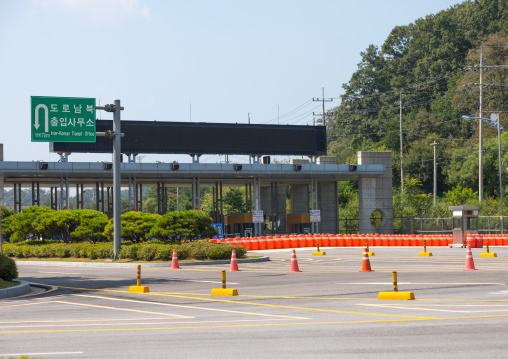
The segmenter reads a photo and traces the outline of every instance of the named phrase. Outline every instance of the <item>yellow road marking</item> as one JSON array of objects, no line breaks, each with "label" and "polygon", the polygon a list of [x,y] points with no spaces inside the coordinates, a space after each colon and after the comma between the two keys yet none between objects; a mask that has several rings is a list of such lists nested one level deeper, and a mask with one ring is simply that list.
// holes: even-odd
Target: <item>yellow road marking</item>
[{"label": "yellow road marking", "polygon": [[193,318],[195,317],[178,315],[174,314],[164,313],[155,312],[130,309],[113,307],[96,305],[81,303],[62,301],[58,300],[60,301],[54,301],[54,303],[59,303],[80,306],[93,307],[98,308],[114,310],[134,312],[148,314],[152,314],[165,316],[169,316],[177,318],[183,318],[188,319]]},{"label": "yellow road marking", "polygon": [[[246,305],[261,306],[301,310],[312,311],[326,312],[346,314],[368,315],[377,316],[384,316],[395,317],[408,318],[433,319],[426,317],[409,316],[390,314],[364,313],[360,312],[344,311],[329,310],[325,309],[311,308],[288,306],[268,304],[237,301],[217,299],[213,298],[204,298],[188,296],[166,294],[160,293],[150,292],[142,294],[143,295],[165,296],[179,298],[198,300],[206,301],[219,302],[239,304]],[[123,293],[130,293],[127,291],[111,290],[99,289],[101,291]],[[73,289],[88,290],[92,291],[97,289],[78,288],[66,287],[65,288]],[[218,309],[204,308],[199,309],[212,310],[216,310]],[[195,306],[190,308],[196,308]],[[218,311],[224,311],[223,309]]]},{"label": "yellow road marking", "polygon": [[378,323],[393,322],[429,321],[472,319],[495,318],[500,318],[507,317],[508,315],[495,315],[491,316],[464,317],[446,318],[423,318],[401,319],[382,320],[362,321],[344,321],[322,322],[290,323],[274,323],[252,324],[226,325],[199,326],[171,327],[138,328],[110,328],[88,329],[68,329],[46,330],[35,330],[13,331],[0,331],[0,334],[42,333],[76,332],[93,332],[116,331],[136,331],[159,330],[172,330],[195,329],[233,328],[252,327],[265,327],[288,326],[313,325],[348,324]]},{"label": "yellow road marking", "polygon": [[368,306],[377,307],[381,308],[398,309],[403,309],[427,311],[445,312],[456,313],[471,313],[494,312],[504,312],[508,311],[508,307],[507,309],[495,310],[472,310],[468,311],[464,310],[439,309],[435,308],[428,308],[408,306],[387,305],[383,304],[359,304],[357,305]]},{"label": "yellow road marking", "polygon": [[[88,326],[88,327],[95,326],[104,326],[127,325],[151,325],[158,324],[156,325],[167,324],[187,324],[208,323],[206,324],[215,323],[221,323],[228,322],[226,323],[237,322],[257,322],[269,320],[272,321],[281,321],[286,320],[281,318],[259,319],[232,320],[200,321],[169,321],[165,318],[141,318],[137,319],[108,319],[106,323],[96,323],[84,324],[80,323],[72,324],[52,324],[42,325],[38,322],[37,325],[32,325],[37,328],[48,327],[65,327]],[[3,325],[2,328],[22,328],[33,327],[31,325]],[[137,320],[147,320],[158,321],[157,323],[151,322],[137,322]],[[121,320],[125,323],[118,323],[114,321]],[[71,322],[80,322],[78,320]],[[11,324],[19,324],[14,322]],[[124,321],[128,321],[127,323]]]},{"label": "yellow road marking", "polygon": [[325,312],[347,314],[365,315],[397,317],[406,318],[431,319],[435,318],[412,316],[390,314],[366,313],[361,312],[345,311],[332,310],[315,308],[311,308],[290,306],[276,305],[272,304],[258,303],[247,302],[206,298],[193,297],[176,295],[167,295],[159,293],[153,293],[147,293],[151,295],[166,296],[188,299],[197,299],[207,301],[221,302],[228,303],[248,305],[259,306],[271,307],[312,311]]},{"label": "yellow road marking", "polygon": [[[74,295],[77,296],[86,297],[100,299],[121,301],[132,302],[137,302],[145,304],[161,305],[166,306],[181,308],[186,308],[194,310],[197,309],[202,310],[224,312],[238,314],[253,315],[257,316],[270,317],[278,317],[288,319],[312,319],[310,318],[298,316],[276,315],[250,312],[230,310],[213,308],[207,308],[195,306],[184,305],[165,303],[159,303],[145,302],[126,299],[112,298],[104,297],[100,296],[82,295]],[[194,299],[200,299],[199,297]],[[193,318],[192,316],[187,318]]]}]

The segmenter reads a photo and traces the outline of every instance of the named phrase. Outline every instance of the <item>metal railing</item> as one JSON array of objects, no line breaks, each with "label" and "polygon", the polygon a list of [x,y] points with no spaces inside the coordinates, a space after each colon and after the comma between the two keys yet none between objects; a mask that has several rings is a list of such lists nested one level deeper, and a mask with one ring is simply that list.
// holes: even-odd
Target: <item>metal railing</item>
[{"label": "metal railing", "polygon": [[[415,234],[451,234],[453,231],[452,218],[413,218],[412,222],[413,232]],[[484,234],[497,234],[501,233],[501,222],[499,216],[478,216],[478,232]],[[506,233],[507,226],[503,222],[504,228],[504,233]]]},{"label": "metal railing", "polygon": [[[339,218],[339,233],[344,234],[352,234],[359,233],[359,218]],[[408,232],[412,226],[408,226],[408,221],[412,221],[414,217],[393,217],[393,228],[395,234],[413,234]],[[380,217],[372,217],[373,222],[377,220],[381,221],[383,219]]]}]

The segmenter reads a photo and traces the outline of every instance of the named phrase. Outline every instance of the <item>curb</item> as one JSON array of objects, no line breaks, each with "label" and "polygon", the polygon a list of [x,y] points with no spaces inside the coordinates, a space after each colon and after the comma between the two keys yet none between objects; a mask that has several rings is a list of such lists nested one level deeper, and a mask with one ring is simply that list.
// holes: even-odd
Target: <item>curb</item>
[{"label": "curb", "polygon": [[[162,263],[104,263],[82,262],[67,262],[45,261],[15,261],[17,266],[28,265],[53,266],[70,267],[82,267],[117,268],[129,268],[136,267],[140,264],[144,267],[170,267],[172,262]],[[231,260],[217,260],[219,261],[193,262],[180,262],[179,265],[182,266],[205,265],[212,265],[229,264]],[[252,263],[269,261],[270,257],[265,256],[260,258],[244,259],[238,259],[237,263]]]},{"label": "curb", "polygon": [[26,281],[20,280],[15,280],[21,282],[21,284],[14,287],[7,288],[3,289],[0,289],[0,299],[19,296],[22,295],[26,294],[30,292],[30,283]]}]

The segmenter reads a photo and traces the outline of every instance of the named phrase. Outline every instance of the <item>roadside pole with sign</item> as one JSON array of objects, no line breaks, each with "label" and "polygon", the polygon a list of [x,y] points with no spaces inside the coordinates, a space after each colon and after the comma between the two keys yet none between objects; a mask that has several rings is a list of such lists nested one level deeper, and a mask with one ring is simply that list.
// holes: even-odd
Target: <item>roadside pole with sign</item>
[{"label": "roadside pole with sign", "polygon": [[[264,217],[263,210],[253,210],[252,213],[252,222],[253,222],[255,226],[255,233],[254,235],[258,236],[262,235],[263,229],[262,225],[260,224],[264,223]],[[259,227],[259,230],[256,229]]]},{"label": "roadside pole with sign", "polygon": [[310,210],[310,221],[313,225],[313,233],[316,232],[317,232],[318,228],[316,224],[321,222],[321,217],[320,210]]},{"label": "roadside pole with sign", "polygon": [[[103,106],[96,106],[96,98],[58,97],[31,96],[31,142],[96,142],[96,136],[106,136],[113,139],[113,199],[114,249],[112,259],[118,259],[121,245],[121,224],[120,215],[121,193],[121,175],[120,171],[121,155],[121,144],[120,139],[122,135],[120,123],[120,111],[124,109],[120,104],[120,100],[115,100],[114,104],[110,104]],[[102,110],[113,113],[113,130],[100,133],[96,133],[96,110]]]},{"label": "roadside pole with sign", "polygon": [[96,102],[95,98],[54,97],[31,96],[31,142],[83,142],[96,143]]}]

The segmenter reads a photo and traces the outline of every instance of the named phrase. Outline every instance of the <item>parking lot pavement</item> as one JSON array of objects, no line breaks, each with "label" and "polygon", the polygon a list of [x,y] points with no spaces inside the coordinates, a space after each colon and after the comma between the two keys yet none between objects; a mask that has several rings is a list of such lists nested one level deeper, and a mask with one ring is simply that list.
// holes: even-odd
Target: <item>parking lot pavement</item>
[{"label": "parking lot pavement", "polygon": [[[128,293],[129,286],[136,284],[136,270],[131,268],[75,268],[19,266],[21,279],[57,286],[57,291],[30,297],[0,301],[0,357],[15,354],[26,354],[38,357],[72,357],[81,358],[137,357],[164,358],[170,356],[192,358],[204,357],[253,358],[262,355],[278,356],[283,358],[336,357],[388,358],[412,356],[416,358],[478,356],[503,357],[506,349],[504,338],[507,333],[508,313],[508,248],[495,248],[498,258],[479,258],[480,249],[472,250],[477,271],[463,271],[465,264],[465,249],[431,248],[433,257],[418,257],[419,248],[371,248],[376,254],[369,259],[374,272],[361,272],[363,248],[325,248],[326,256],[312,256],[313,249],[296,250],[300,273],[288,273],[292,254],[287,250],[268,251],[271,262],[240,264],[240,272],[227,272],[227,286],[238,290],[240,296],[228,297],[210,296],[211,289],[221,287],[221,271],[229,269],[229,265],[189,266],[176,271],[168,268],[142,268],[142,285],[150,287],[150,292],[143,294]],[[392,291],[392,271],[397,271],[399,291],[413,291],[416,297],[414,301],[377,301],[378,291]]]}]

